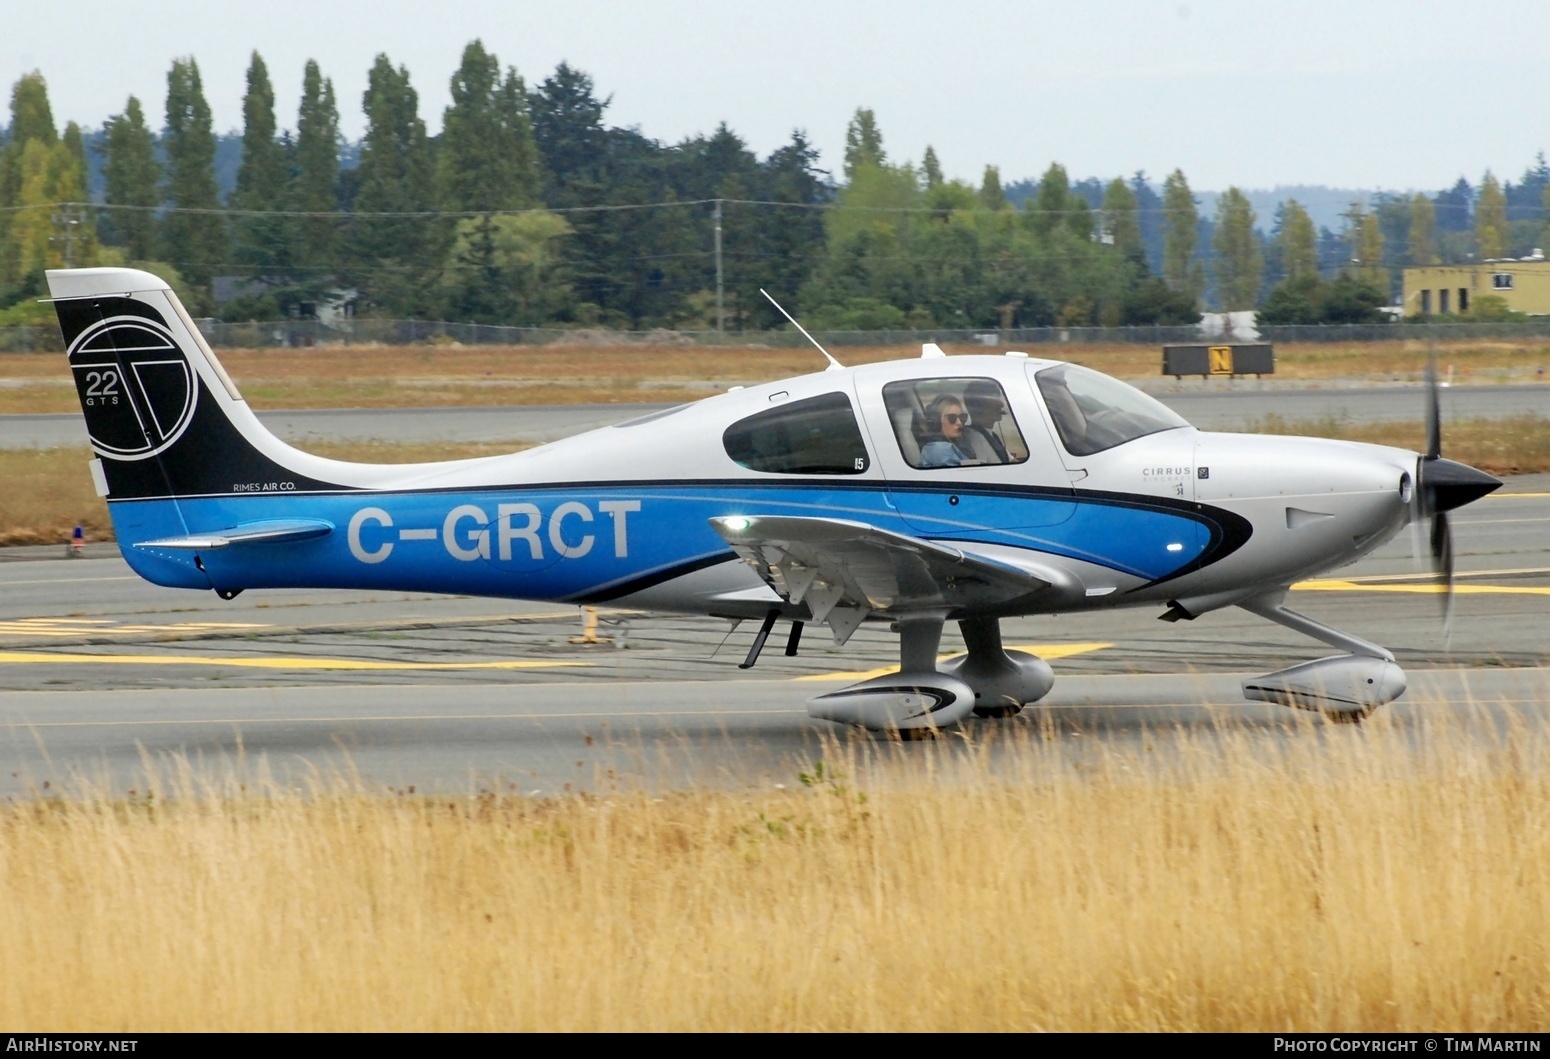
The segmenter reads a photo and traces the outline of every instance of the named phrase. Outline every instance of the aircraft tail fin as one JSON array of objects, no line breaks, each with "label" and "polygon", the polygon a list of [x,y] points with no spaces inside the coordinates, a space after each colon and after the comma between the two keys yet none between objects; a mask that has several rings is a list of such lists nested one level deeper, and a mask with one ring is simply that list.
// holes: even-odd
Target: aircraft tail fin
[{"label": "aircraft tail fin", "polygon": [[302,454],[277,439],[260,423],[168,284],[147,272],[121,268],[48,270],[47,277],[95,456],[93,475],[100,493],[112,501],[172,498],[250,492],[316,491],[338,488],[305,473],[307,463],[328,463]]}]

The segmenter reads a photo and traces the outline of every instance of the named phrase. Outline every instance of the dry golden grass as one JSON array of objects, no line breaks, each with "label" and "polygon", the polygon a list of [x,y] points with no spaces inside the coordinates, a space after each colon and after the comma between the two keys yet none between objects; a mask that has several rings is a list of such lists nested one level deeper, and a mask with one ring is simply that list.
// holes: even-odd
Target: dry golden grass
[{"label": "dry golden grass", "polygon": [[[91,541],[114,539],[105,501],[96,496],[88,466],[92,454],[85,446],[47,449],[0,450],[0,546],[67,542],[76,523],[84,526]],[[311,442],[305,448],[319,455],[360,462],[403,463],[457,459],[514,452],[530,446],[525,443],[440,443],[406,444],[362,442]]]},{"label": "dry golden grass", "polygon": [[[691,347],[665,345],[469,347],[427,345],[220,351],[221,360],[257,409],[302,408],[668,402],[704,397],[729,385],[758,383],[819,370],[823,365],[816,351],[807,348]],[[1277,348],[1277,377],[1295,379],[1412,375],[1423,370],[1429,345],[1420,341],[1286,345]],[[73,411],[78,407],[64,358],[57,353],[0,354],[0,414]],[[1532,379],[1535,369],[1550,368],[1550,340],[1446,342],[1438,346],[1440,359],[1456,368],[1455,382]],[[1031,352],[1081,363],[1120,377],[1143,378],[1160,373],[1161,354],[1156,346],[1066,344],[1032,347]],[[835,352],[845,364],[858,364],[919,355],[917,346],[845,347]],[[950,353],[986,352],[986,346],[953,345]]]},{"label": "dry golden grass", "polygon": [[1544,735],[1517,724],[1482,745],[1433,720],[1418,731],[1381,719],[1359,730],[1294,719],[1283,743],[1231,726],[1114,745],[1025,727],[988,753],[950,738],[941,745],[828,750],[842,764],[786,789],[528,798],[389,796],[174,782],[126,799],[34,800],[0,807],[0,949],[12,971],[0,984],[0,1022],[16,1031],[121,1030],[1047,1029],[1052,1030],[1545,1030],[1550,1011],[1550,761]]},{"label": "dry golden grass", "polygon": [[[1550,420],[1534,415],[1494,420],[1463,420],[1446,423],[1444,430],[1445,456],[1497,475],[1511,475],[1550,472]],[[1356,424],[1344,419],[1291,420],[1272,415],[1247,427],[1250,432],[1327,437],[1395,446],[1420,451],[1425,449],[1425,426],[1419,422]]]}]

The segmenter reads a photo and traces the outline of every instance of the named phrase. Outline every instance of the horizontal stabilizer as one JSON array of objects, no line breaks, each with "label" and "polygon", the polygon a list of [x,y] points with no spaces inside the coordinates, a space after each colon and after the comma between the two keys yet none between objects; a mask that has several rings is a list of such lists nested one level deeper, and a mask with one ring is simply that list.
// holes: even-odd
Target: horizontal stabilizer
[{"label": "horizontal stabilizer", "polygon": [[292,519],[246,523],[233,528],[208,533],[138,542],[135,547],[183,550],[212,550],[240,544],[294,542],[326,536],[334,530],[334,525],[328,521],[308,519]]}]

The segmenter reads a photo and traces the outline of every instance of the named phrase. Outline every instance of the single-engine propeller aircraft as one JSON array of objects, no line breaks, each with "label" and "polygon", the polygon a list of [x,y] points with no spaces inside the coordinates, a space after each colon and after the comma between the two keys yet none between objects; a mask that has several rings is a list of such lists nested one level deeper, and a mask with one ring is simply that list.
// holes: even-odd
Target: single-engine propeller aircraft
[{"label": "single-engine propeller aircraft", "polygon": [[[1498,479],[1442,457],[1434,372],[1426,453],[1324,439],[1201,432],[1143,392],[1090,369],[1016,353],[946,357],[932,344],[916,359],[841,368],[737,390],[511,455],[412,465],[366,465],[316,457],[283,443],[262,426],[166,282],[142,271],[100,267],[47,273],[95,456],[89,465],[128,564],[151,583],[234,596],[245,589],[296,587],[397,589],[616,606],[761,621],[748,667],[779,620],[792,623],[786,653],[795,654],[804,623],[826,625],[842,646],[863,622],[890,622],[900,635],[900,671],[811,698],[812,716],[874,729],[913,730],[1014,713],[1051,690],[1052,668],[1034,655],[1002,648],[1000,618],[1152,606],[1173,622],[1232,605],[1336,647],[1340,653],[1243,682],[1246,697],[1357,719],[1403,693],[1406,678],[1387,649],[1289,610],[1283,601],[1291,583],[1359,559],[1412,523],[1429,521],[1432,559],[1451,592],[1452,554],[1447,512],[1498,488]],[[944,622],[958,621],[968,653],[939,667]]]}]

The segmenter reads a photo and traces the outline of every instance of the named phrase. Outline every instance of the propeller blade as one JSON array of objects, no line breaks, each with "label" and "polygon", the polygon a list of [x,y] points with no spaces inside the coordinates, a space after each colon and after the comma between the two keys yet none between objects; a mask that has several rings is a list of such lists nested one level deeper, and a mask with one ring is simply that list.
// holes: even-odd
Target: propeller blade
[{"label": "propeller blade", "polygon": [[1442,593],[1443,599],[1442,608],[1445,636],[1451,632],[1454,590],[1454,555],[1449,517],[1446,511],[1440,511],[1432,516],[1431,535],[1431,548],[1434,570],[1443,589]]},{"label": "propeller blade", "polygon": [[1437,357],[1435,346],[1431,352],[1426,372],[1427,392],[1427,408],[1426,415],[1427,445],[1425,456],[1426,460],[1435,460],[1441,457],[1440,405],[1437,366]]}]

